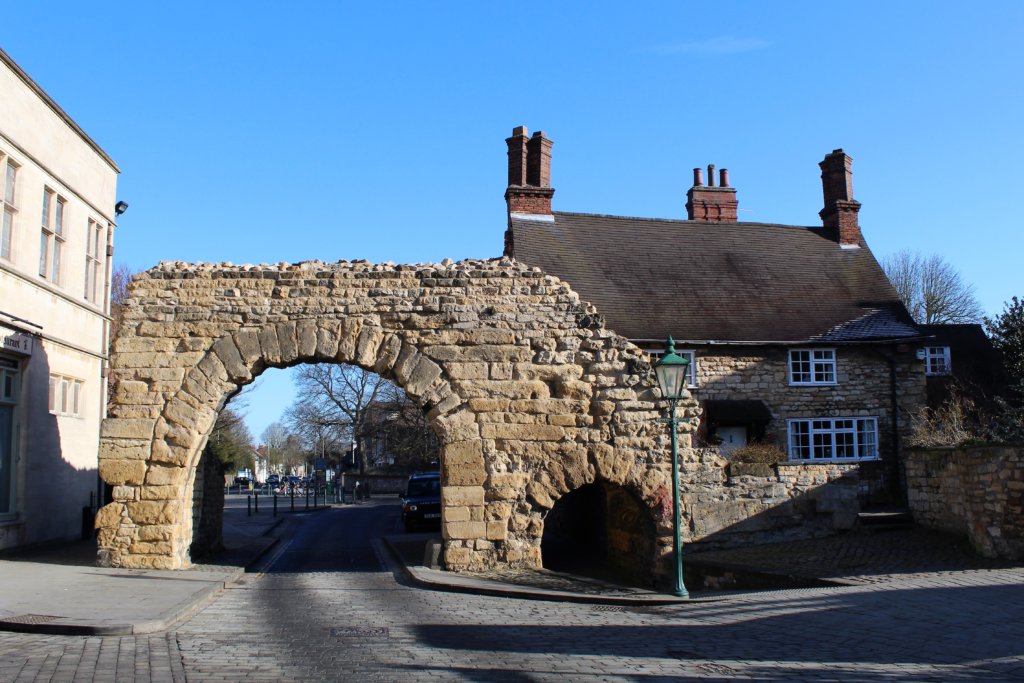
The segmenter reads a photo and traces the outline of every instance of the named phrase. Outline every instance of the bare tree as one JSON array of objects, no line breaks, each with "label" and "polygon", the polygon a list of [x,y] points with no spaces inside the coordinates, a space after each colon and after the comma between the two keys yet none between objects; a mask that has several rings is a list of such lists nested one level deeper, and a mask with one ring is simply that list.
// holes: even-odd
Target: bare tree
[{"label": "bare tree", "polygon": [[294,435],[290,433],[282,423],[274,422],[265,429],[260,437],[270,467],[282,466],[295,466],[303,460]]},{"label": "bare tree", "polygon": [[914,320],[920,324],[973,323],[982,321],[983,311],[975,296],[973,286],[964,281],[954,267],[937,254],[926,257],[917,252],[902,250],[883,260],[881,266]]},{"label": "bare tree", "polygon": [[[307,437],[328,438],[335,444],[342,444],[352,440],[362,432],[370,406],[380,399],[392,384],[374,373],[353,366],[320,364],[300,366],[295,377],[299,398],[289,411],[288,419],[295,429]],[[365,472],[366,463],[362,453],[357,450],[359,472]]]}]

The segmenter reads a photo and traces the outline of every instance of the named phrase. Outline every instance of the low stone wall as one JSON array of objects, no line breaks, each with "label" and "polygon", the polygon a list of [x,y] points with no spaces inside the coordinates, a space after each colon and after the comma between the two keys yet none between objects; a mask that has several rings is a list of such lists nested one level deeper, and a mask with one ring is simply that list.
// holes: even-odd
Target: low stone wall
[{"label": "low stone wall", "polygon": [[975,447],[907,450],[906,473],[909,504],[916,522],[925,526],[968,537],[976,551],[983,556],[1016,559],[1024,558],[1024,446],[987,446]]},{"label": "low stone wall", "polygon": [[966,447],[955,449],[914,449],[907,452],[906,465],[907,497],[914,520],[923,525],[968,537],[977,552],[983,556],[1013,559],[1024,559],[1024,446],[999,445]]},{"label": "low stone wall", "polygon": [[861,484],[858,464],[795,464],[757,465],[730,463],[719,455],[717,447],[693,450],[704,473],[718,472],[718,478],[707,477],[699,486],[684,486],[683,503],[692,519],[687,552],[751,545],[824,536],[854,528],[859,511],[858,492]]}]

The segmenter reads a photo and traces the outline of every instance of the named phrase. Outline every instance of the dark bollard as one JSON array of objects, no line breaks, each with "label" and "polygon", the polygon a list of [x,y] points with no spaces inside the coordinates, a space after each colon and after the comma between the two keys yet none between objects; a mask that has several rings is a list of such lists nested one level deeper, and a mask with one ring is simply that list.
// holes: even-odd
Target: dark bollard
[{"label": "dark bollard", "polygon": [[251,495],[247,495],[247,516],[251,516],[252,512],[252,504]]},{"label": "dark bollard", "polygon": [[273,516],[276,517],[277,515],[277,495],[276,491],[273,495]]},{"label": "dark bollard", "polygon": [[309,508],[309,488],[307,487],[305,491],[305,509],[308,510]]}]

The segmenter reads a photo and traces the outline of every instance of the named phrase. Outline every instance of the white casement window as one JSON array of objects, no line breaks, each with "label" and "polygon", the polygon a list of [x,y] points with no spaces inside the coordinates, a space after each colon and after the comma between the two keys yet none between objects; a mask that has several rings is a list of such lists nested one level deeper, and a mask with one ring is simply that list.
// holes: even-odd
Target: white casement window
[{"label": "white casement window", "polygon": [[99,302],[99,283],[101,279],[101,256],[100,246],[103,242],[102,237],[102,228],[100,223],[88,218],[86,236],[86,249],[84,295],[85,299],[92,302]]},{"label": "white casement window", "polygon": [[64,226],[66,200],[49,189],[45,189],[43,197],[42,226],[40,246],[40,252],[39,275],[49,280],[55,284],[60,284],[62,251],[65,240]]},{"label": "white casement window", "polygon": [[925,347],[925,371],[927,376],[942,376],[951,374],[950,347],[946,346],[933,346],[929,347]]},{"label": "white casement window", "polygon": [[823,385],[836,384],[836,354],[834,349],[796,349],[789,352],[789,373],[791,385]]},{"label": "white casement window", "polygon": [[82,413],[84,381],[60,375],[52,374],[49,377],[49,412],[55,415],[81,417]]},{"label": "white casement window", "polygon": [[18,166],[6,155],[0,152],[0,173],[3,179],[2,210],[2,223],[0,223],[0,257],[7,260],[12,260],[12,246],[17,208],[15,201],[15,195]]},{"label": "white casement window", "polygon": [[789,456],[791,460],[850,460],[873,459],[878,458],[877,418],[816,418],[787,420],[788,432]]},{"label": "white casement window", "polygon": [[[695,351],[691,350],[677,350],[676,354],[681,357],[688,359],[689,363],[687,374],[687,388],[694,388],[697,386],[696,379],[697,377]],[[664,349],[658,350],[647,350],[646,352],[654,362],[665,354]]]}]

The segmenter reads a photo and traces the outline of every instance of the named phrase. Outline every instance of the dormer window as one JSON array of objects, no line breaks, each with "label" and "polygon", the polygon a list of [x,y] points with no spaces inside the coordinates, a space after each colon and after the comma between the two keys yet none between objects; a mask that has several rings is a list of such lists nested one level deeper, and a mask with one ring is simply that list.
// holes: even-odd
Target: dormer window
[{"label": "dormer window", "polygon": [[790,385],[827,385],[836,384],[836,357],[834,349],[796,349],[789,352]]}]

